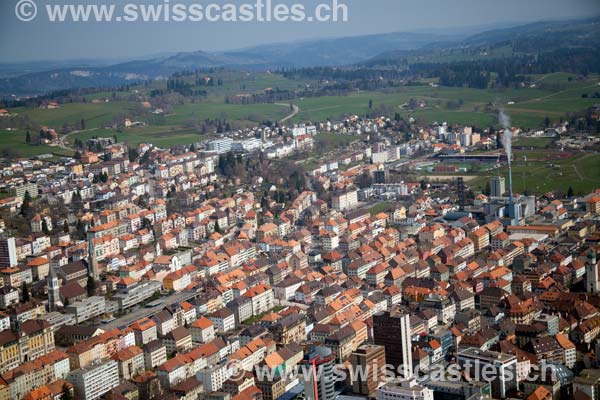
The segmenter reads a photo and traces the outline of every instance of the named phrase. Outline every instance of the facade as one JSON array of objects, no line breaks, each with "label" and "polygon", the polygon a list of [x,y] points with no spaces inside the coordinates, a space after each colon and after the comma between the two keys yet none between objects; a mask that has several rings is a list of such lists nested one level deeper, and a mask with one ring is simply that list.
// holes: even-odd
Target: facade
[{"label": "facade", "polygon": [[74,315],[76,323],[81,323],[97,317],[105,313],[106,311],[106,302],[104,296],[92,296],[65,307],[65,312],[69,313]]},{"label": "facade", "polygon": [[235,327],[235,317],[233,313],[228,308],[224,307],[207,316],[214,325],[214,327],[217,332],[227,332],[233,330]]},{"label": "facade", "polygon": [[123,311],[141,303],[154,295],[158,291],[162,288],[160,282],[154,281],[145,281],[132,285],[132,286],[122,290],[118,293],[114,295],[112,299],[118,302],[119,310]]},{"label": "facade", "polygon": [[404,377],[410,377],[413,371],[412,364],[411,337],[411,328],[409,315],[405,313],[389,312],[388,311],[373,316],[373,332],[375,344],[380,345],[385,347],[385,357],[387,362],[395,367],[404,366]]},{"label": "facade", "polygon": [[134,332],[136,344],[139,346],[142,346],[152,341],[157,339],[157,332],[156,323],[152,320],[146,317],[135,322],[131,327]]},{"label": "facade", "polygon": [[499,197],[503,196],[506,191],[506,189],[505,178],[501,176],[496,176],[492,178],[491,185],[491,196],[494,197]]},{"label": "facade", "polygon": [[476,348],[470,347],[459,351],[456,355],[457,362],[466,373],[473,377],[479,377],[475,380],[480,380],[487,381],[484,371],[489,371],[491,387],[493,397],[498,398],[507,398],[511,391],[517,389],[517,360],[516,356],[510,354],[506,354],[490,351],[482,351]]},{"label": "facade", "polygon": [[407,379],[400,382],[390,382],[378,388],[376,392],[376,400],[434,400],[434,391],[431,389],[425,386],[418,385],[415,379]]},{"label": "facade", "polygon": [[23,363],[36,359],[55,350],[54,335],[52,328],[48,322],[38,319],[35,320],[31,319],[20,323],[20,332],[7,329],[0,332],[0,373],[17,367]]},{"label": "facade", "polygon": [[94,400],[99,398],[113,388],[119,385],[119,374],[118,363],[113,360],[107,360],[92,364],[85,368],[78,369],[73,371],[68,375],[67,380],[74,386],[76,395],[78,399],[87,400]]},{"label": "facade", "polygon": [[16,246],[14,237],[5,237],[0,239],[0,267],[16,267],[18,262]]},{"label": "facade", "polygon": [[385,347],[377,345],[363,344],[354,351],[351,355],[350,361],[353,368],[361,369],[367,372],[366,375],[357,375],[357,379],[353,380],[352,385],[353,393],[358,394],[363,396],[374,397],[376,388],[384,381],[385,377],[382,368],[386,365],[385,352]]},{"label": "facade", "polygon": [[358,189],[352,188],[342,192],[337,193],[332,196],[332,208],[341,211],[352,208],[358,203]]},{"label": "facade", "polygon": [[118,362],[119,375],[126,380],[130,380],[144,371],[144,355],[142,349],[137,346],[130,346],[116,353],[112,358]]},{"label": "facade", "polygon": [[207,147],[209,151],[214,151],[220,154],[226,153],[232,150],[233,140],[233,139],[226,137],[214,140],[208,142]]},{"label": "facade", "polygon": [[269,286],[265,284],[260,284],[253,287],[246,292],[243,296],[252,299],[252,305],[253,315],[257,315],[261,314],[270,310],[274,307],[274,296],[273,289]]},{"label": "facade", "polygon": [[309,377],[304,383],[304,392],[306,400],[333,400],[335,397],[335,376],[334,371],[335,355],[328,347],[318,346],[313,346],[305,355],[302,364],[303,370],[310,369],[312,373],[303,373],[304,378]]},{"label": "facade", "polygon": [[207,317],[201,317],[193,322],[190,327],[190,332],[193,344],[203,343],[207,343],[215,339],[215,328],[213,323]]}]

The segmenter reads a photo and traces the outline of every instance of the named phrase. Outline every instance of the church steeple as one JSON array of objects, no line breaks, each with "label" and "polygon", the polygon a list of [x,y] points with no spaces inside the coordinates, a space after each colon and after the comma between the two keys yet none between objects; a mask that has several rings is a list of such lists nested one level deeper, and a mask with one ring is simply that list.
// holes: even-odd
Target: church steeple
[{"label": "church steeple", "polygon": [[89,258],[88,267],[88,275],[92,276],[95,281],[99,280],[99,274],[98,265],[95,254],[94,242],[94,238],[90,237],[88,240],[88,260]]},{"label": "church steeple", "polygon": [[47,277],[46,276],[47,281],[48,297],[48,305],[49,311],[56,311],[60,302],[60,284],[52,263],[51,262],[49,269],[49,273]]}]

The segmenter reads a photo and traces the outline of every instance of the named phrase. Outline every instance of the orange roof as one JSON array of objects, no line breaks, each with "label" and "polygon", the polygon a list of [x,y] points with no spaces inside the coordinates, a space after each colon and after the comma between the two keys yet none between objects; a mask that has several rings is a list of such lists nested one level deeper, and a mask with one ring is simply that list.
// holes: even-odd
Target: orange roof
[{"label": "orange roof", "polygon": [[121,279],[118,283],[119,284],[129,286],[135,284],[136,282],[134,279],[128,276]]},{"label": "orange roof", "polygon": [[49,262],[48,258],[44,257],[40,256],[42,257],[37,257],[28,262],[27,265],[28,266],[32,267],[33,266],[40,266],[49,263]]},{"label": "orange roof", "polygon": [[143,353],[142,349],[137,346],[133,345],[131,346],[126,348],[118,352],[114,355],[113,355],[112,359],[119,361],[125,361],[129,360],[138,355]]},{"label": "orange roof", "polygon": [[543,386],[539,386],[525,399],[528,400],[548,400],[553,398],[551,392]]},{"label": "orange roof", "polygon": [[284,363],[284,359],[282,358],[278,352],[274,352],[265,357],[264,361],[266,365],[270,368],[274,368],[279,366],[283,364]]},{"label": "orange roof", "polygon": [[52,393],[50,389],[46,386],[42,386],[32,390],[22,399],[25,400],[51,400],[52,398]]},{"label": "orange roof", "polygon": [[259,284],[249,289],[243,296],[246,297],[251,298],[261,294],[272,288],[268,285],[264,284]]},{"label": "orange roof", "polygon": [[214,325],[213,324],[212,321],[205,317],[202,317],[198,319],[191,324],[191,327],[196,327],[201,329],[205,329],[209,328]]},{"label": "orange roof", "polygon": [[556,339],[560,346],[564,349],[575,349],[575,345],[570,341],[566,335],[562,334],[556,334]]},{"label": "orange roof", "polygon": [[136,321],[133,325],[132,323],[131,328],[135,330],[139,330],[143,331],[151,328],[157,325],[156,324],[153,320],[152,320],[146,317]]}]

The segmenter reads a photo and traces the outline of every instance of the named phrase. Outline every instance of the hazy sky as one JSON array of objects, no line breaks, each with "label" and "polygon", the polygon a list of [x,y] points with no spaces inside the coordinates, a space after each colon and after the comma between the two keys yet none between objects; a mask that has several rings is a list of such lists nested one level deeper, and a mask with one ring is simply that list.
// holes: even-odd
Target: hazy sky
[{"label": "hazy sky", "polygon": [[[126,23],[51,23],[46,20],[45,4],[70,4],[105,3],[109,1],[120,6],[130,1],[140,4],[160,4],[164,0],[36,0],[38,11],[37,18],[30,22],[19,21],[14,13],[18,0],[0,0],[0,63],[27,60],[89,58],[108,58],[137,57],[165,52],[205,50],[221,50],[241,48],[263,43],[280,42],[325,37],[334,37],[397,31],[434,30],[438,33],[450,28],[577,17],[600,15],[600,0],[337,0],[349,5],[349,21],[344,23],[253,22],[219,23],[212,22]],[[172,5],[176,3],[253,3],[257,0],[169,0]],[[310,10],[318,3],[329,3],[334,0],[270,0],[274,3],[302,3]]]}]

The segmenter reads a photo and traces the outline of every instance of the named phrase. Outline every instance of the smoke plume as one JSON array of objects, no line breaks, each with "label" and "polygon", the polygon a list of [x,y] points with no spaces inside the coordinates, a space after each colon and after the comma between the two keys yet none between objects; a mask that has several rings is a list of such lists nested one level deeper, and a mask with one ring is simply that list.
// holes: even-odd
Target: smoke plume
[{"label": "smoke plume", "polygon": [[504,129],[503,138],[502,136],[502,141],[509,164],[512,158],[512,137],[511,124],[510,117],[506,114],[501,109],[498,118],[500,123]]}]

